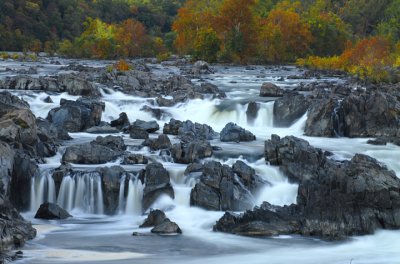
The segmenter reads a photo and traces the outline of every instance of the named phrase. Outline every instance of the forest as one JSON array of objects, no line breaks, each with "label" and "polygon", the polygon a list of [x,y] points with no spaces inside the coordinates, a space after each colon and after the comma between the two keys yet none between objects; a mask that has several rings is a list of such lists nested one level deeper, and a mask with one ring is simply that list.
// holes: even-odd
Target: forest
[{"label": "forest", "polygon": [[0,51],[24,51],[56,53],[70,57],[102,59],[112,59],[128,57],[155,57],[166,60],[170,54],[191,55],[193,59],[201,59],[211,62],[234,63],[246,64],[251,63],[266,63],[271,64],[292,63],[313,68],[345,71],[363,78],[367,77],[373,80],[397,81],[400,62],[400,0],[208,0],[35,0],[3,0],[0,4]]}]

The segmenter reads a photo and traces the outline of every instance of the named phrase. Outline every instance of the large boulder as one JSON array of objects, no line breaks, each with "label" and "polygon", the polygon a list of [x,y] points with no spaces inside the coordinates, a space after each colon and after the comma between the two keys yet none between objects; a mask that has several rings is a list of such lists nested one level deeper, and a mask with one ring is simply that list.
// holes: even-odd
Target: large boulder
[{"label": "large boulder", "polygon": [[129,119],[126,113],[124,112],[123,112],[119,114],[119,118],[115,120],[111,121],[110,125],[112,126],[110,127],[116,127],[117,129],[122,130],[125,128],[127,129],[129,127],[130,123]]},{"label": "large boulder", "polygon": [[171,147],[171,153],[174,161],[178,163],[188,164],[199,160],[207,157],[211,157],[213,153],[213,149],[209,142],[204,140],[194,140],[190,142],[183,142],[175,144]]},{"label": "large boulder", "polygon": [[277,99],[274,103],[273,111],[274,119],[274,126],[278,126],[287,127],[291,125],[298,119],[302,117],[306,112],[310,105],[310,101],[304,95],[298,94],[300,95],[290,95]]},{"label": "large boulder", "polygon": [[260,96],[265,97],[282,97],[284,94],[284,90],[278,86],[272,83],[266,82],[268,83],[263,83],[260,90]]},{"label": "large boulder", "polygon": [[105,136],[107,137],[98,136],[95,140],[90,143],[95,144],[107,147],[115,151],[125,151],[127,148],[122,137],[120,136]]},{"label": "large boulder", "polygon": [[143,130],[149,133],[153,133],[157,131],[160,128],[157,122],[155,121],[145,121],[137,119],[136,121],[132,123],[132,124],[129,128],[129,130],[140,129],[138,130]]},{"label": "large boulder", "polygon": [[339,104],[337,100],[333,99],[320,99],[314,101],[311,105],[308,112],[307,120],[305,126],[305,135],[312,136],[319,136],[330,137],[335,136],[334,123],[334,116],[335,111],[334,110],[338,108]]},{"label": "large boulder", "polygon": [[223,142],[234,142],[249,141],[253,141],[257,138],[251,132],[231,122],[230,121],[223,129],[220,134],[220,140]]},{"label": "large boulder", "polygon": [[1,93],[0,91],[0,116],[1,116],[11,110],[22,109],[29,109],[29,104],[25,101],[17,96],[15,96],[10,93],[6,91],[2,91]]},{"label": "large boulder", "polygon": [[195,206],[210,210],[226,210],[241,211],[253,208],[253,197],[250,191],[246,189],[242,181],[236,177],[234,172],[229,166],[220,164],[219,162],[211,161],[206,163],[205,163],[202,169],[202,173],[198,181],[199,181],[192,190],[190,196],[190,205]]},{"label": "large boulder", "polygon": [[78,132],[83,131],[94,126],[98,126],[101,121],[102,113],[105,108],[105,103],[95,100],[81,98],[76,101],[61,99],[60,103],[60,107],[55,108],[50,111],[47,117],[48,120],[57,127],[61,134],[63,131],[74,132]]},{"label": "large boulder", "polygon": [[161,134],[163,135],[159,135],[156,139],[146,139],[142,144],[143,146],[147,146],[148,147],[153,151],[154,151],[162,149],[168,149],[172,147],[171,141],[167,135]]},{"label": "large boulder", "polygon": [[40,219],[52,220],[53,219],[65,219],[71,217],[71,215],[65,210],[56,204],[47,202],[46,202],[42,204],[41,204],[39,208],[34,217]]},{"label": "large boulder", "polygon": [[400,229],[400,179],[391,171],[374,159],[365,155],[357,154],[349,161],[339,162],[328,159],[320,150],[312,148],[308,143],[298,139],[287,137],[280,140],[275,137],[275,142],[277,154],[266,153],[269,157],[274,156],[277,163],[284,171],[293,163],[297,163],[298,172],[290,177],[299,184],[297,203],[285,207],[273,206],[266,203],[262,206],[239,216],[228,213],[221,218],[214,227],[215,230],[245,235],[263,235],[298,234],[321,237],[328,239],[339,239],[352,235],[370,234],[379,229]]},{"label": "large boulder", "polygon": [[254,102],[249,102],[247,107],[246,114],[247,118],[247,122],[250,124],[253,124],[258,115],[259,109],[260,109],[260,105],[258,103]]},{"label": "large boulder", "polygon": [[127,173],[122,167],[118,166],[112,166],[110,167],[103,167],[97,169],[101,176],[102,186],[104,205],[104,212],[111,215],[117,213],[119,206],[119,200],[121,180],[124,176],[127,177]]},{"label": "large boulder", "polygon": [[170,119],[169,123],[165,123],[163,129],[163,133],[166,134],[177,135],[179,134],[179,130],[182,126],[182,121],[176,120],[172,118],[173,119]]},{"label": "large boulder", "polygon": [[166,217],[163,222],[157,225],[152,229],[151,230],[152,233],[163,235],[179,234],[183,233],[182,232],[180,228],[176,223],[171,221],[167,218]]},{"label": "large boulder", "polygon": [[142,171],[140,177],[145,186],[143,191],[142,208],[144,212],[162,195],[167,195],[174,199],[174,191],[170,183],[170,177],[168,171],[159,163],[152,163],[147,165],[144,171]]},{"label": "large boulder", "polygon": [[79,145],[75,145],[67,147],[65,152],[62,157],[62,162],[68,162],[78,164],[103,164],[114,160],[123,155],[125,153],[122,151],[117,151],[105,146],[100,145],[93,143],[86,143]]},{"label": "large boulder", "polygon": [[12,177],[11,181],[10,198],[11,203],[19,210],[28,210],[30,205],[31,179],[38,176],[40,172],[36,161],[26,154],[20,151],[17,151],[14,158],[14,163]]},{"label": "large boulder", "polygon": [[97,88],[90,82],[81,77],[70,74],[61,74],[58,78],[58,83],[60,87],[71,95],[78,95],[83,96],[98,97],[101,95]]},{"label": "large boulder", "polygon": [[139,227],[143,228],[156,226],[164,222],[165,219],[167,218],[164,212],[158,209],[154,210],[151,209],[149,213],[147,218],[145,220]]}]

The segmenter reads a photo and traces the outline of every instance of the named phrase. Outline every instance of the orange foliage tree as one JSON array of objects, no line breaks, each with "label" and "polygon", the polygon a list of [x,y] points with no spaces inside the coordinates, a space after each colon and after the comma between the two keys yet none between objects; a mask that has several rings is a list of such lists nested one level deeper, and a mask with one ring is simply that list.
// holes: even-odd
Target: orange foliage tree
[{"label": "orange foliage tree", "polygon": [[261,51],[266,60],[274,62],[285,61],[292,61],[299,57],[304,56],[309,51],[313,38],[308,24],[302,21],[299,14],[291,10],[285,10],[280,8],[276,8],[271,11],[266,19],[262,20],[261,25]]},{"label": "orange foliage tree", "polygon": [[122,22],[117,28],[115,38],[117,45],[117,55],[125,57],[135,57],[139,56],[144,55],[144,51],[146,46],[149,42],[149,38],[147,34],[144,26],[139,22],[133,19],[129,19]]}]

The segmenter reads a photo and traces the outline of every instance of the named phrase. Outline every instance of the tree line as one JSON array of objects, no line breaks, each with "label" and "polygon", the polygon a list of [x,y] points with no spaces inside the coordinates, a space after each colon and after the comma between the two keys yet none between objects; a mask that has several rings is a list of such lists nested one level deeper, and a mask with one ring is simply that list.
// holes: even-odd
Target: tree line
[{"label": "tree line", "polygon": [[55,52],[74,57],[99,58],[113,58],[152,56],[167,57],[169,53],[190,55],[194,58],[215,62],[254,63],[280,63],[295,62],[300,65],[321,69],[334,69],[343,70],[361,76],[371,76],[377,80],[391,77],[387,67],[392,69],[400,66],[400,0],[148,0],[3,0],[0,4],[0,49],[10,51],[23,50]]}]

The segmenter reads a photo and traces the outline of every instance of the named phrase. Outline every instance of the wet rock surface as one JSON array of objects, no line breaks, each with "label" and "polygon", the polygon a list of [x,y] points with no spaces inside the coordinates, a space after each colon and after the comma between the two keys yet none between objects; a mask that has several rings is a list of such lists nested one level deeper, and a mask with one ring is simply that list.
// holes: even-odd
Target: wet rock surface
[{"label": "wet rock surface", "polygon": [[39,209],[38,210],[35,215],[35,218],[50,220],[55,219],[65,219],[71,217],[71,215],[65,210],[57,205],[58,204],[50,203],[46,202],[46,203],[41,204]]},{"label": "wet rock surface", "polygon": [[228,123],[223,129],[220,134],[220,140],[223,142],[234,142],[249,141],[253,141],[257,138],[251,132],[233,123]]},{"label": "wet rock surface", "polygon": [[[266,143],[266,149],[270,149],[271,144],[275,146],[275,152],[266,150],[266,158],[274,164],[278,165],[290,175],[293,180],[299,183],[297,203],[289,206],[279,207],[265,203],[260,207],[238,216],[227,212],[214,226],[215,230],[245,235],[268,236],[282,234],[297,234],[320,237],[328,239],[341,239],[347,236],[354,235],[371,234],[377,229],[392,229],[400,227],[399,217],[400,209],[400,180],[396,176],[394,172],[389,170],[374,159],[365,155],[357,154],[349,161],[339,162],[329,160],[322,151],[311,147],[308,142],[291,137],[280,138],[276,137]],[[296,173],[290,168],[297,168]]]}]

